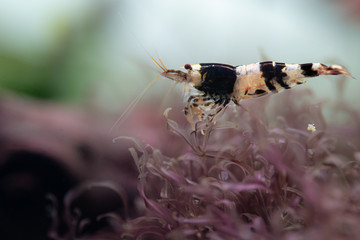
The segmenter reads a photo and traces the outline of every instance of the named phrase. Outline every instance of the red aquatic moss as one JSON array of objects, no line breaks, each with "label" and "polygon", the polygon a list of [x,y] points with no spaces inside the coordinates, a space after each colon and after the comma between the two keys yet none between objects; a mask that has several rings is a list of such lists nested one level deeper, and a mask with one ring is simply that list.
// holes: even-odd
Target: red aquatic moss
[{"label": "red aquatic moss", "polygon": [[[139,172],[139,180],[138,189],[147,209],[146,215],[123,224],[123,237],[131,239],[355,239],[359,237],[360,207],[360,111],[341,101],[335,102],[316,102],[311,92],[307,90],[299,91],[289,91],[273,96],[247,101],[240,107],[229,107],[224,115],[203,135],[198,131],[191,131],[187,125],[178,125],[176,121],[171,119],[171,111],[165,113],[168,129],[184,140],[188,145],[178,157],[168,157],[153,146],[147,145],[134,138],[127,138],[134,142],[134,147],[130,149]],[[309,124],[314,124],[316,131],[307,130]],[[330,110],[325,118],[322,111],[325,107]],[[172,143],[168,142],[161,147],[165,148]],[[340,122],[335,121],[337,117],[341,118]]]},{"label": "red aquatic moss", "polygon": [[[271,96],[245,101],[241,107],[230,106],[204,136],[200,131],[192,131],[181,111],[181,104],[176,105],[177,110],[167,111],[164,118],[158,113],[158,104],[141,105],[123,126],[111,135],[125,134],[132,137],[122,137],[111,145],[112,136],[105,134],[112,122],[107,119],[104,123],[97,118],[68,112],[53,106],[39,108],[40,104],[8,104],[4,100],[0,106],[1,117],[0,192],[2,197],[0,202],[2,230],[0,239],[23,239],[24,233],[31,239],[234,239],[357,239],[359,235],[357,226],[360,221],[360,111],[358,107],[345,102],[338,95],[336,101],[319,101],[307,90],[295,89]],[[31,193],[17,199],[15,194],[21,190]],[[35,238],[30,234],[32,229],[38,229]],[[24,178],[37,180],[24,182]]]}]

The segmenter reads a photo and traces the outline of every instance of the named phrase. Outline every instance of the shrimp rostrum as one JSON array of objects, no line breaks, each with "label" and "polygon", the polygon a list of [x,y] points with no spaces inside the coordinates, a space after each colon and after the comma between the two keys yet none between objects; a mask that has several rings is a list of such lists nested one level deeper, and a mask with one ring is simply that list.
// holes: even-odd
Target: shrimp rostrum
[{"label": "shrimp rostrum", "polygon": [[289,89],[305,82],[304,78],[314,77],[322,75],[338,75],[351,76],[344,67],[337,65],[327,66],[321,63],[290,64],[270,61],[260,62],[247,65],[231,66],[231,65],[216,63],[208,63],[186,64],[182,67],[188,72],[177,70],[167,69],[160,58],[160,64],[153,60],[163,71],[160,76],[179,82],[190,83],[197,91],[197,93],[189,97],[184,109],[185,116],[194,129],[193,121],[195,116],[201,121],[206,120],[208,124],[213,121],[216,115],[224,109],[231,101],[238,105],[244,99],[259,97],[271,92],[279,92],[285,89]]}]

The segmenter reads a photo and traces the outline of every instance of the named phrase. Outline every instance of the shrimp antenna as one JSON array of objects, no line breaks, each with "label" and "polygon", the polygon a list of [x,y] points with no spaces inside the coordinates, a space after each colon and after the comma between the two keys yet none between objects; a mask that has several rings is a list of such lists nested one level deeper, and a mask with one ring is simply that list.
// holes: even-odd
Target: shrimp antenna
[{"label": "shrimp antenna", "polygon": [[158,58],[160,62],[163,67],[162,69],[166,70],[164,72],[168,71],[167,70],[167,69],[164,63],[156,50],[155,49],[157,57]]},{"label": "shrimp antenna", "polygon": [[166,71],[167,69],[165,65],[160,57],[161,56],[158,56],[159,60],[164,68],[165,68]]},{"label": "shrimp antenna", "polygon": [[[140,93],[136,98],[131,101],[131,102],[126,108],[115,122],[111,128],[110,127],[109,133],[111,133],[115,127],[119,124],[120,124],[125,120],[127,115],[134,109],[138,102],[142,99],[145,94],[150,88],[159,78],[162,75],[159,75],[153,79]],[[130,30],[128,30],[131,35],[135,38],[139,45],[143,48],[146,53],[152,60],[157,66],[165,72],[168,70],[160,57],[158,57],[160,62],[160,63],[156,61],[144,46],[134,33]],[[124,23],[124,21],[121,16],[121,19]]]},{"label": "shrimp antenna", "polygon": [[161,63],[161,64],[156,61],[151,55],[149,55],[154,63],[160,68],[164,71],[162,72],[166,72],[167,70],[168,69],[164,66],[162,61],[160,57],[159,59]]},{"label": "shrimp antenna", "polygon": [[148,90],[159,78],[161,76],[159,75],[153,79],[140,93],[136,98],[131,101],[131,102],[126,108],[115,122],[111,128],[110,127],[109,133],[111,133],[115,127],[119,124],[120,124],[126,119],[125,116],[129,114],[134,108]]}]

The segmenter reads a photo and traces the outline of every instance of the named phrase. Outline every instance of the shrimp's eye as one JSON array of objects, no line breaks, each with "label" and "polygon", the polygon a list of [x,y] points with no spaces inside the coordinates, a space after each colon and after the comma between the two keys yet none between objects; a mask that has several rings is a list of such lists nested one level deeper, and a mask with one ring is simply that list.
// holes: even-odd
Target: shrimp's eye
[{"label": "shrimp's eye", "polygon": [[190,64],[185,64],[184,67],[186,70],[191,70],[192,68]]}]

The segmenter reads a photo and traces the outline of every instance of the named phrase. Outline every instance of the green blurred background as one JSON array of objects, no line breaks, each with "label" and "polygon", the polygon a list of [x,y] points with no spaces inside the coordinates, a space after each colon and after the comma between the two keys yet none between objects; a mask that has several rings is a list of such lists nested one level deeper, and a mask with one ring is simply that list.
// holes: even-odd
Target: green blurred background
[{"label": "green blurred background", "polygon": [[[147,52],[155,57],[160,56],[169,68],[177,68],[185,63],[208,62],[219,62],[235,65],[248,64],[266,59],[291,63],[322,62],[326,64],[340,64],[346,66],[356,79],[347,79],[345,94],[346,99],[355,103],[359,102],[360,78],[360,18],[357,18],[360,14],[354,6],[360,5],[358,0],[339,1],[319,0],[272,1],[266,0],[246,1],[224,0],[183,0],[179,1],[159,0],[152,1],[142,0],[126,0],[122,1],[108,0],[60,0],[6,1],[0,0],[0,89],[0,94],[8,91],[41,99],[69,104],[92,106],[117,111],[144,88],[158,73],[158,69],[152,62]],[[336,98],[336,77],[322,77],[310,81],[305,87],[312,88],[320,98]],[[161,79],[147,96],[162,98],[172,83],[165,79]]]}]

